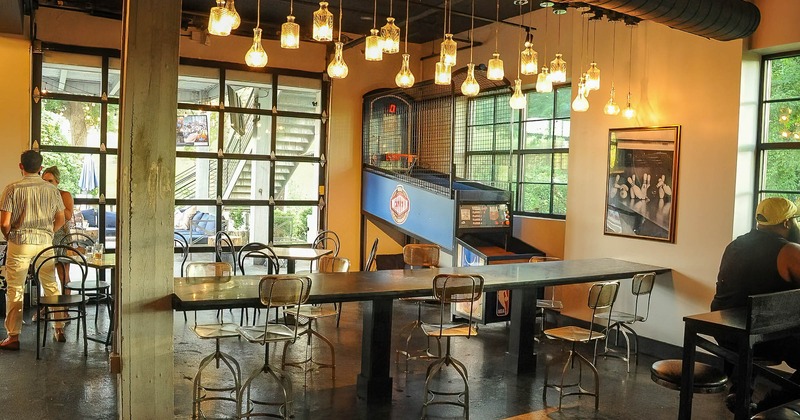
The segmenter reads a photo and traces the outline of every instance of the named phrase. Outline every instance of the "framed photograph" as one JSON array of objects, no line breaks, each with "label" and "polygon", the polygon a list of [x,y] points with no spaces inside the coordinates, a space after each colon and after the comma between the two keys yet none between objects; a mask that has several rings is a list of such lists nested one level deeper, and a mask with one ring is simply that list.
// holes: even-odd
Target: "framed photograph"
[{"label": "framed photograph", "polygon": [[674,243],[677,205],[680,131],[680,125],[669,126],[609,129],[609,143],[605,224],[605,234],[664,241]]},{"label": "framed photograph", "polygon": [[178,116],[176,130],[176,146],[209,146],[208,127],[208,116],[203,114],[199,115],[192,115]]}]

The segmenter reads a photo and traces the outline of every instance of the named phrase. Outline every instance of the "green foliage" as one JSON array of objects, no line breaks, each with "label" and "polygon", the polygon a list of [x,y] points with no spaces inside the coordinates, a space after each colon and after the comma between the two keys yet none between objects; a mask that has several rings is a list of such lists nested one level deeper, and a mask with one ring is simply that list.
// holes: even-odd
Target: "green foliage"
[{"label": "green foliage", "polygon": [[769,74],[768,98],[772,100],[786,99],[779,102],[769,103],[765,109],[765,122],[766,126],[764,143],[789,143],[794,147],[790,149],[772,150],[764,151],[762,157],[762,177],[760,181],[761,189],[792,192],[800,192],[800,101],[795,99],[800,98],[800,56],[773,59],[768,61],[767,70]]},{"label": "green foliage", "polygon": [[[74,195],[81,192],[78,185],[82,168],[82,161],[80,155],[71,153],[42,152],[44,168],[51,166],[56,166],[60,169],[61,176],[59,188],[70,192]],[[69,142],[60,129],[56,118],[53,113],[42,110],[42,125],[41,123],[42,142],[47,142],[47,144],[59,146],[67,146]],[[96,189],[90,192],[93,196],[97,196],[98,189]]]},{"label": "green foliage", "polygon": [[276,242],[305,242],[307,233],[309,229],[307,222],[307,216],[311,214],[311,208],[305,208],[301,210],[298,208],[291,208],[284,210],[276,208],[274,212],[274,237]]}]

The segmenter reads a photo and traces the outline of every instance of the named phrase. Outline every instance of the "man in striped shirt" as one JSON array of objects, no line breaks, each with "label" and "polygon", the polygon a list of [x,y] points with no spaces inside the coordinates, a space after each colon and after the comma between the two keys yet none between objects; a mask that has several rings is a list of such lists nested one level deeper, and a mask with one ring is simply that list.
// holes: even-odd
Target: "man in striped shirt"
[{"label": "man in striped shirt", "polygon": [[[0,197],[0,229],[7,240],[6,272],[7,286],[5,327],[9,336],[0,343],[0,350],[19,350],[19,335],[22,328],[24,284],[31,261],[38,253],[52,244],[53,232],[59,229],[65,222],[63,202],[56,187],[43,180],[38,174],[42,168],[42,156],[36,150],[29,150],[22,153],[20,167],[24,178],[8,185]],[[39,274],[40,285],[48,296],[60,294],[54,271],[55,260],[51,259],[44,265]],[[55,341],[65,341],[62,323],[58,322],[55,325]]]}]

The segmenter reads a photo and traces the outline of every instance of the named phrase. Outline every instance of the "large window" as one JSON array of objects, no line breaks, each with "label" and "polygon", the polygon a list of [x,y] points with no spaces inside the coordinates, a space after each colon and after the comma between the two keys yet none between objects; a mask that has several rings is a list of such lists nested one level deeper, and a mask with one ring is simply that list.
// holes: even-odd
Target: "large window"
[{"label": "large window", "polygon": [[762,63],[761,127],[758,143],[757,200],[772,196],[782,196],[794,201],[800,199],[800,53],[796,52],[791,55],[774,56],[765,58]]},{"label": "large window", "polygon": [[[176,156],[174,229],[186,237],[194,250],[208,252],[214,244],[214,233],[224,229],[238,245],[254,240],[279,245],[309,243],[321,226],[320,188],[324,183],[326,84],[319,73],[289,72],[250,72],[241,66],[182,59],[178,81],[178,107],[175,137],[166,140],[175,142]],[[62,173],[60,188],[71,192],[76,199],[75,228],[86,232],[111,248],[115,248],[117,150],[120,83],[118,54],[114,51],[102,51],[74,48],[68,53],[46,48],[37,58],[40,77],[34,72],[34,85],[40,88],[34,96],[33,140],[43,153],[46,166],[57,165]]]},{"label": "large window", "polygon": [[570,130],[570,103],[571,87],[563,84],[549,93],[527,92],[527,107],[519,113],[508,106],[509,94],[505,93],[483,96],[470,100],[467,125],[466,168],[466,178],[486,183],[499,188],[508,189],[514,193],[516,213],[558,218],[563,218],[566,213],[567,176]]}]

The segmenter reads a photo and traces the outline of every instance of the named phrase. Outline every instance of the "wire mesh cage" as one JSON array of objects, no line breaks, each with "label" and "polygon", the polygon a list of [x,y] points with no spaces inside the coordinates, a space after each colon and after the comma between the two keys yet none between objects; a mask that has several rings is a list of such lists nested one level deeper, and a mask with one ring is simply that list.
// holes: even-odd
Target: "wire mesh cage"
[{"label": "wire mesh cage", "polygon": [[482,181],[485,170],[492,171],[490,159],[484,171],[473,169],[467,171],[468,145],[470,138],[470,125],[468,120],[474,109],[477,98],[497,95],[498,91],[510,93],[508,80],[491,81],[486,78],[486,67],[482,65],[476,67],[475,76],[483,93],[472,99],[461,95],[459,87],[466,77],[466,68],[453,72],[451,85],[437,85],[430,81],[422,82],[409,89],[387,89],[369,93],[364,96],[363,110],[362,159],[364,166],[420,187],[448,196],[452,195],[452,185],[455,180]]}]

